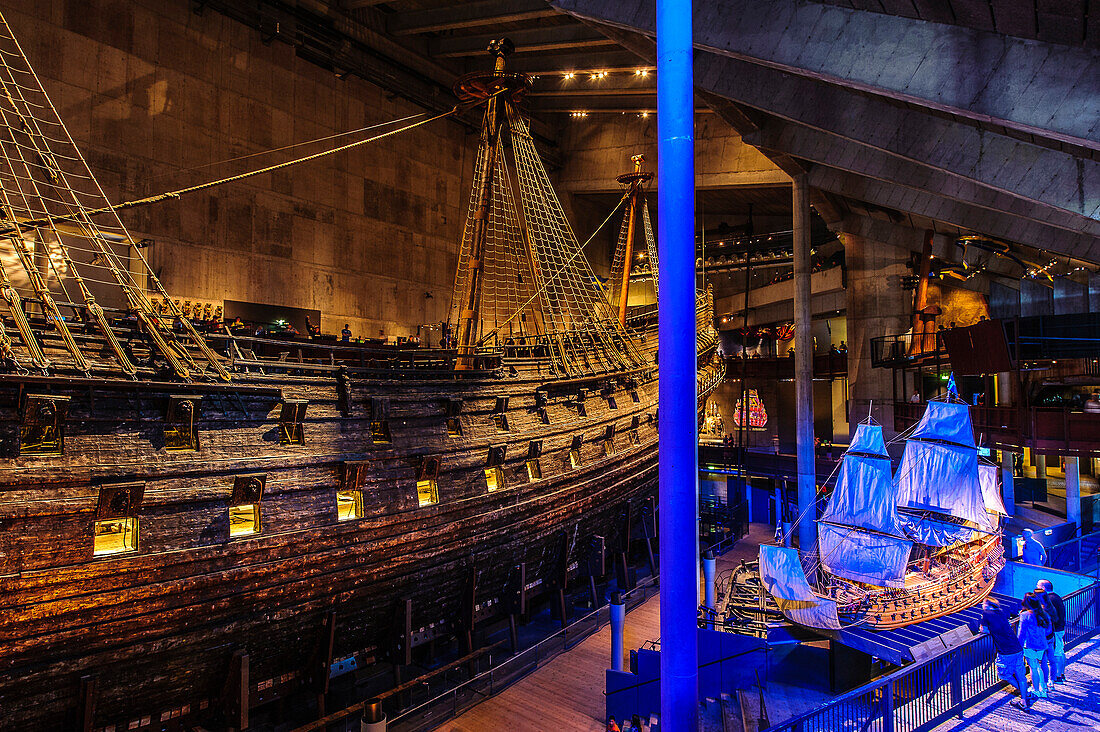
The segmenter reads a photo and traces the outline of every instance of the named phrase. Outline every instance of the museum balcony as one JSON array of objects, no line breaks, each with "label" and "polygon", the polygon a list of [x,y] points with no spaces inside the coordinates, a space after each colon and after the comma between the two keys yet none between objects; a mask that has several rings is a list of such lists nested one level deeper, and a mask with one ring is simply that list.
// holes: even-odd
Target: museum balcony
[{"label": "museum balcony", "polygon": [[[781,380],[794,379],[794,361],[793,352],[789,355],[779,356],[755,356],[745,359],[737,355],[725,357],[727,379],[739,379],[743,372],[746,378],[767,378]],[[847,352],[834,349],[825,353],[815,353],[813,359],[814,379],[832,379],[847,376],[848,361]]]},{"label": "museum balcony", "polygon": [[[1068,455],[1082,455],[1100,452],[1100,413],[1092,413],[1068,407],[971,406],[970,411],[975,431],[982,436],[983,445],[991,448],[1015,451],[1025,447],[1051,454]],[[920,419],[927,407],[924,403],[894,402],[894,429],[899,432],[909,429]]]},{"label": "museum balcony", "polygon": [[918,338],[908,333],[872,339],[872,365],[894,369],[894,428],[900,432],[912,426],[925,410],[922,402],[945,391],[949,374],[954,374],[960,396],[972,404],[971,415],[976,433],[987,447],[1010,450],[1028,448],[1052,455],[1086,455],[1100,453],[1100,404],[1089,404],[1091,395],[1100,389],[1100,313],[1079,313],[981,321],[969,327],[941,329]]}]

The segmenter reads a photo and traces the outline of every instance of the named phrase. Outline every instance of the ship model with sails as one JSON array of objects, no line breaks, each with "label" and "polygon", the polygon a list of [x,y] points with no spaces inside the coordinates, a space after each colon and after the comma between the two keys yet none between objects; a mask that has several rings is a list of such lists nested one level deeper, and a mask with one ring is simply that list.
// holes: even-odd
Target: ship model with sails
[{"label": "ship model with sails", "polygon": [[893,476],[880,425],[860,423],[840,464],[835,487],[817,524],[817,546],[802,555],[789,547],[761,546],[760,574],[763,585],[789,620],[802,625],[830,631],[856,625],[885,631],[938,617],[978,604],[991,593],[996,575],[1004,567],[1000,522],[1006,511],[1000,497],[996,466],[980,463],[967,404],[950,399],[930,402],[920,421],[908,435],[898,472]]},{"label": "ship model with sails", "polygon": [[[455,348],[395,350],[309,342],[298,346],[311,357],[268,359],[255,355],[286,343],[198,333],[153,275],[71,139],[5,21],[0,18],[0,267],[0,450],[0,728],[112,730],[247,727],[250,708],[299,693],[323,698],[333,668],[385,659],[399,670],[449,642],[468,655],[480,645],[478,630],[491,621],[521,614],[541,597],[564,609],[566,587],[579,576],[600,577],[653,536],[652,503],[657,481],[656,324],[611,307],[563,214],[518,105],[530,81],[503,68],[509,43],[494,43],[495,70],[460,79],[455,90],[464,104],[483,107],[484,124],[453,294]],[[720,379],[709,296],[699,296],[699,392],[705,394]],[[624,181],[628,227],[632,232],[647,175]]]}]

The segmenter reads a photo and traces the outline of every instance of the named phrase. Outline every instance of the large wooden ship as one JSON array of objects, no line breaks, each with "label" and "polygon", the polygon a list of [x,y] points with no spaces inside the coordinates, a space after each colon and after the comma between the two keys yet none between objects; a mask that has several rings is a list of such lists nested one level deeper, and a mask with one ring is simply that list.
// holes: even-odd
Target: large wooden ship
[{"label": "large wooden ship", "polygon": [[939,617],[982,602],[991,592],[996,576],[1004,564],[999,518],[1006,514],[1000,497],[996,466],[979,462],[967,404],[952,399],[929,402],[925,415],[908,436],[898,473],[891,478],[891,464],[879,425],[860,423],[842,460],[835,487],[819,520],[816,551],[801,556],[792,548],[761,546],[760,569],[763,584],[790,621],[828,631],[856,625],[882,630],[896,628]]},{"label": "large wooden ship", "polygon": [[[163,290],[84,162],[5,22],[0,19],[0,225],[2,229],[0,354],[0,728],[110,730],[246,727],[250,708],[293,694],[323,695],[334,664],[362,665],[381,658],[401,669],[442,643],[472,653],[489,621],[519,614],[540,596],[561,599],[575,577],[601,575],[652,536],[657,454],[656,328],[652,320],[616,317],[567,222],[517,104],[529,81],[503,69],[507,44],[495,44],[496,69],[462,79],[455,89],[465,102],[484,105],[484,125],[454,291],[454,347],[403,350],[310,342],[297,344],[298,358],[256,356],[295,344],[199,333]],[[720,378],[709,297],[699,296],[699,389],[708,392]],[[112,307],[102,293],[114,289],[123,303]]]}]

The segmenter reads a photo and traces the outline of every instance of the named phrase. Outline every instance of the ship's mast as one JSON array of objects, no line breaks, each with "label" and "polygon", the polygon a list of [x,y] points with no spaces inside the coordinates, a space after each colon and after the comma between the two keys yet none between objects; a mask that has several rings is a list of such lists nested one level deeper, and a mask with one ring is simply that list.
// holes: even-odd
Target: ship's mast
[{"label": "ship's mast", "polygon": [[629,201],[627,209],[627,231],[625,243],[624,261],[618,308],[618,320],[620,327],[625,328],[630,276],[631,272],[633,255],[633,243],[634,239],[637,213],[644,193],[644,184],[653,178],[653,172],[642,171],[643,154],[634,155],[631,159],[634,164],[634,171],[618,176],[617,180],[621,183],[629,186]]},{"label": "ship's mast", "polygon": [[[482,258],[484,254],[492,197],[493,183],[499,148],[498,143],[503,116],[499,114],[499,100],[494,90],[488,98],[483,123],[486,134],[486,142],[482,148],[481,168],[483,172],[477,207],[474,214],[471,252],[468,261],[467,290],[463,298],[463,308],[459,315],[456,370],[471,370],[474,366],[474,358],[478,337],[479,310],[482,286]],[[492,40],[487,50],[495,57],[493,76],[504,76],[505,58],[514,51],[514,44],[508,39]]]}]

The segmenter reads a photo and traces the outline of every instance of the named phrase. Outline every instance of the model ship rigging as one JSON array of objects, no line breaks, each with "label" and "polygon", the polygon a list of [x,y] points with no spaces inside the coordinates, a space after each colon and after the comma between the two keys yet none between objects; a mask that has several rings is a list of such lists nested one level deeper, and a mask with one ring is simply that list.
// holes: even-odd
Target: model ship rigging
[{"label": "model ship rigging", "polygon": [[[199,334],[153,275],[65,129],[5,22],[0,17],[0,199],[6,226],[1,243],[0,426],[7,465],[0,475],[0,695],[4,700],[3,729],[59,728],[76,714],[91,729],[140,727],[145,719],[241,728],[250,708],[300,693],[323,699],[335,660],[363,664],[382,658],[399,671],[447,643],[476,654],[485,624],[521,615],[537,600],[566,611],[567,591],[605,576],[653,538],[652,499],[656,489],[656,328],[620,320],[600,291],[536,153],[518,103],[527,81],[503,69],[508,43],[494,44],[496,69],[460,80],[458,96],[484,105],[485,123],[454,289],[457,348],[400,350],[309,342],[296,362],[255,355],[286,342]],[[699,296],[699,389],[708,392],[719,380],[709,296]]]},{"label": "model ship rigging", "polygon": [[760,569],[764,585],[790,620],[811,627],[836,630],[854,623],[879,629],[895,628],[944,615],[981,602],[992,590],[994,579],[1004,564],[999,517],[1006,514],[999,496],[995,466],[979,463],[967,404],[950,400],[929,402],[925,415],[908,436],[899,471],[893,479],[880,425],[860,423],[842,459],[836,485],[819,520],[816,551],[804,554],[809,566],[805,570],[795,549],[761,546]]}]

